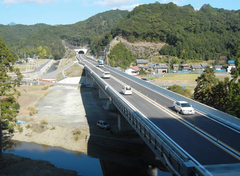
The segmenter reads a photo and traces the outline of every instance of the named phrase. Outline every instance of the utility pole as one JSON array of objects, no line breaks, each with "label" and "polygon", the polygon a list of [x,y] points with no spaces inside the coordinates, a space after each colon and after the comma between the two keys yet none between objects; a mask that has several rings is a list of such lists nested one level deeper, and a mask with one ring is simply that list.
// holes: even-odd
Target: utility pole
[{"label": "utility pole", "polygon": [[38,72],[37,76],[38,84],[39,86],[39,71],[40,69],[38,67],[38,55],[37,57],[37,74]]},{"label": "utility pole", "polygon": [[171,57],[169,57],[169,74],[170,72],[170,63]]},{"label": "utility pole", "polygon": [[153,68],[152,61],[153,55],[150,55],[151,61],[151,67],[152,65],[151,72],[151,77],[152,75]]}]

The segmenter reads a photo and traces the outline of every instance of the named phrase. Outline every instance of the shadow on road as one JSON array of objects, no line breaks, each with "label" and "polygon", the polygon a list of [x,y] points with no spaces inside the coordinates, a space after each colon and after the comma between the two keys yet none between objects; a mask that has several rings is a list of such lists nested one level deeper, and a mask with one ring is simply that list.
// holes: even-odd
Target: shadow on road
[{"label": "shadow on road", "polygon": [[[153,165],[161,165],[158,160],[153,153],[134,130],[133,128],[129,130],[121,131],[118,128],[118,117],[121,113],[117,110],[113,111],[106,110],[102,107],[110,100],[108,99],[99,99],[99,87],[89,87],[81,86],[80,90],[80,94],[82,99],[86,114],[87,122],[89,126],[90,135],[85,138],[88,140],[88,145],[87,150],[88,155],[95,158],[99,158],[102,169],[103,175],[146,175],[157,175],[158,169]],[[97,127],[97,120],[104,120],[111,126],[111,130],[104,130]],[[80,81],[81,82],[85,81],[83,75]],[[167,171],[162,165],[161,170],[163,171]],[[128,124],[127,124],[130,128],[132,127]]]}]

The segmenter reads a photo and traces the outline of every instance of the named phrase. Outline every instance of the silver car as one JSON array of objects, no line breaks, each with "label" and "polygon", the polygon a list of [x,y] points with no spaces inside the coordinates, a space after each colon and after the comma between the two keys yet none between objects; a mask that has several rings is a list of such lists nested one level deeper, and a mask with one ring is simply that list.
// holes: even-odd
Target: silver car
[{"label": "silver car", "polygon": [[193,107],[188,102],[184,101],[175,101],[173,104],[173,108],[177,111],[183,114],[195,114],[195,111]]},{"label": "silver car", "polygon": [[110,125],[106,122],[102,120],[99,120],[97,123],[97,125],[98,127],[103,129],[106,130],[110,129]]}]

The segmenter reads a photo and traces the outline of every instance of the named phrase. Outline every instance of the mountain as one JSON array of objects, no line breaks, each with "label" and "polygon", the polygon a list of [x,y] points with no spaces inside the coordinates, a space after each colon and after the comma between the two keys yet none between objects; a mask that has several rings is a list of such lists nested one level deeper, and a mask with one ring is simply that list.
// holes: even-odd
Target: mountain
[{"label": "mountain", "polygon": [[12,22],[8,24],[8,25],[12,26],[17,24],[13,22]]},{"label": "mountain", "polygon": [[96,44],[94,47],[97,48],[97,45],[105,44],[105,46],[110,42],[109,37],[113,38],[117,36],[121,36],[132,43],[142,41],[157,43],[166,43],[160,51],[160,55],[165,55],[174,56],[184,60],[207,60],[224,58],[229,59],[235,59],[238,48],[240,44],[240,10],[234,11],[214,8],[209,5],[203,5],[199,11],[195,11],[191,5],[188,5],[180,7],[172,3],[162,4],[158,2],[151,4],[147,4],[141,5],[135,8],[115,27],[100,40]]},{"label": "mountain", "polygon": [[84,21],[81,21],[74,24],[68,25],[59,25],[53,26],[45,24],[26,25],[22,25],[18,24],[13,26],[5,25],[0,25],[0,36],[4,41],[10,49],[15,56],[23,57],[24,53],[25,53],[31,56],[39,52],[37,48],[38,46],[46,47],[45,49],[50,51],[51,55],[56,59],[63,57],[65,50],[62,40],[76,46],[90,45],[92,40],[99,37],[104,35],[108,31],[110,31],[112,27],[118,24],[129,12],[127,11],[116,10],[112,10],[101,13],[95,15]]}]

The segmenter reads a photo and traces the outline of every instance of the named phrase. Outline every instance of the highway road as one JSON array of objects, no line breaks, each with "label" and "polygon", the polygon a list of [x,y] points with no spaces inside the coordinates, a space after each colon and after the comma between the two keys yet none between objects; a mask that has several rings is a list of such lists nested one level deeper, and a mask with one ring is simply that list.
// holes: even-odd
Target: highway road
[{"label": "highway road", "polygon": [[[163,95],[141,84],[110,70],[106,67],[102,68],[98,68],[96,62],[84,59],[84,63],[101,76],[103,70],[107,70],[111,72],[111,79],[105,79],[105,81],[121,94],[121,89],[124,84],[131,85],[134,89],[133,95],[121,95],[140,111],[160,129],[165,133],[202,165],[228,164],[235,163],[240,163],[239,153],[240,149],[240,131],[223,124],[197,111],[194,115],[183,115],[179,114],[178,117],[172,106],[174,100]],[[189,123],[197,128],[190,127]]]}]

